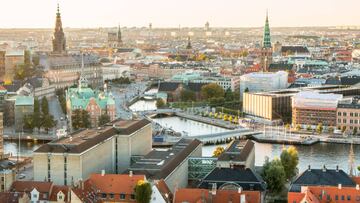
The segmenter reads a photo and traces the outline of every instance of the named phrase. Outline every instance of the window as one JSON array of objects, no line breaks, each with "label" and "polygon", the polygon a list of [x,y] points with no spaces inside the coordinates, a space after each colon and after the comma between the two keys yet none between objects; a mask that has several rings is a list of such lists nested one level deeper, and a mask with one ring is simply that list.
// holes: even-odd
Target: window
[{"label": "window", "polygon": [[335,200],[339,200],[339,199],[338,195],[335,195]]},{"label": "window", "polygon": [[343,119],[343,123],[346,124],[346,119]]},{"label": "window", "polygon": [[353,117],[353,113],[350,113],[350,117]]},{"label": "window", "polygon": [[341,112],[338,112],[338,116],[341,116]]},{"label": "window", "polygon": [[106,198],[107,196],[107,194],[106,193],[102,193],[101,196],[102,198]]},{"label": "window", "polygon": [[330,201],[330,195],[327,195],[327,200]]},{"label": "window", "polygon": [[357,196],[356,199],[356,201],[360,201],[360,196]]},{"label": "window", "polygon": [[343,112],[343,116],[347,116],[347,113],[345,112]]},{"label": "window", "polygon": [[130,198],[133,200],[135,199],[135,195],[133,194],[132,193]]},{"label": "window", "polygon": [[352,118],[351,120],[350,118],[350,124],[354,123],[353,122]]},{"label": "window", "polygon": [[347,197],[348,202],[349,201],[351,200],[351,196],[349,194]]},{"label": "window", "polygon": [[341,197],[341,200],[345,200],[345,196],[343,194]]},{"label": "window", "polygon": [[112,193],[110,193],[110,198],[113,199],[114,199],[114,194]]},{"label": "window", "polygon": [[338,123],[341,123],[341,119],[338,119]]},{"label": "window", "polygon": [[125,194],[120,194],[120,199],[123,200],[125,199]]},{"label": "window", "polygon": [[355,113],[355,117],[358,117],[358,113]]}]

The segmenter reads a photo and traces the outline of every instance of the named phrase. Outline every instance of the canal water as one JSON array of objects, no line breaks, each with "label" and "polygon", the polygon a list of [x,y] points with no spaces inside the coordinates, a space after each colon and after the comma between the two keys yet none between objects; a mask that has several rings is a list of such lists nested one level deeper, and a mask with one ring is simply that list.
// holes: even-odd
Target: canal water
[{"label": "canal water", "polygon": [[129,107],[130,110],[135,112],[136,111],[142,111],[153,110],[157,109],[156,105],[156,101],[154,100],[140,100],[136,102]]},{"label": "canal water", "polygon": [[[348,173],[349,165],[349,159],[350,145],[342,144],[319,143],[311,146],[295,146],[298,150],[300,162],[299,167],[300,171],[306,170],[309,164],[313,168],[320,168],[325,165],[329,168],[336,168],[337,165]],[[226,129],[210,125],[197,122],[192,120],[182,119],[175,117],[168,117],[164,118],[157,118],[155,121],[165,126],[171,127],[176,131],[188,131],[190,136],[192,135],[207,134],[224,131],[226,131]],[[279,144],[273,144],[255,143],[255,153],[256,159],[255,161],[256,165],[261,166],[264,162],[266,155],[272,159],[280,156],[283,147],[289,147]],[[42,143],[36,143],[21,141],[21,156],[31,156],[33,151],[39,147]],[[17,142],[4,141],[4,147],[5,153],[11,153],[15,156],[17,154],[18,144]],[[354,145],[353,149],[355,156],[355,167],[360,166],[360,145]],[[203,156],[211,156],[213,151],[217,146],[211,145],[203,146]],[[226,143],[220,146],[226,146]]]}]

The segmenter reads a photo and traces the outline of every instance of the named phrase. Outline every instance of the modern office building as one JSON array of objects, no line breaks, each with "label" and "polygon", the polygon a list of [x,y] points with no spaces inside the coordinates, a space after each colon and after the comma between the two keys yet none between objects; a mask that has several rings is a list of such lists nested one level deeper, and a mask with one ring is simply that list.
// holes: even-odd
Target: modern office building
[{"label": "modern office building", "polygon": [[292,97],[292,122],[293,126],[300,125],[303,127],[310,126],[314,127],[320,123],[324,126],[332,127],[336,126],[336,114],[338,102],[344,97],[340,94],[321,94],[316,92],[308,91],[303,91],[298,93]]},{"label": "modern office building", "polygon": [[282,89],[284,89],[288,87],[288,73],[284,71],[279,71],[274,73],[272,72],[255,72],[247,74],[240,76],[240,94],[241,98],[244,98],[243,94],[245,91],[252,92],[257,92],[272,91]]},{"label": "modern office building", "polygon": [[152,150],[152,130],[150,122],[145,120],[116,120],[100,128],[82,130],[46,144],[35,150],[33,155],[34,171],[34,180],[41,181],[45,180],[52,181],[57,184],[66,185],[70,185],[80,180],[85,180],[93,173],[99,173],[104,170],[107,173],[121,173],[130,167],[130,161],[132,156],[144,156]]},{"label": "modern office building", "polygon": [[188,182],[188,167],[189,169],[188,159],[191,157],[201,157],[202,153],[202,143],[198,140],[186,139],[182,139],[174,144],[170,149],[166,150],[157,150],[155,149],[140,159],[130,166],[129,171],[133,171],[134,174],[145,174],[149,181],[154,180],[159,180],[163,179],[168,186],[171,191],[174,192],[176,188],[182,188],[187,186]]}]

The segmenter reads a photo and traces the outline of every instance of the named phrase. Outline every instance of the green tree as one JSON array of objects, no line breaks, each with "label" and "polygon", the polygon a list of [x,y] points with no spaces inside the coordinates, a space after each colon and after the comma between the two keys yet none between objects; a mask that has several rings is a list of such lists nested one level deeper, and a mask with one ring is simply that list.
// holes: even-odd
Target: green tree
[{"label": "green tree", "polygon": [[213,152],[213,157],[218,157],[224,152],[224,148],[222,147],[216,147],[216,148]]},{"label": "green tree", "polygon": [[218,98],[223,97],[224,97],[224,91],[222,87],[215,83],[212,83],[202,86],[201,90],[201,94],[204,99]]},{"label": "green tree", "polygon": [[358,166],[357,169],[360,173],[360,166]]},{"label": "green tree", "polygon": [[279,159],[275,159],[270,162],[268,157],[267,156],[264,164],[262,174],[261,174],[263,178],[267,184],[269,191],[273,193],[279,193],[283,188],[285,184],[286,180],[286,176],[284,168],[280,160]]},{"label": "green tree", "polygon": [[323,127],[322,123],[319,123],[316,128],[317,133],[321,134],[323,131]]},{"label": "green tree", "polygon": [[32,132],[34,128],[34,123],[33,116],[31,115],[25,115],[23,118],[23,129],[26,130],[30,131]]},{"label": "green tree", "polygon": [[56,121],[55,121],[53,116],[49,114],[45,114],[47,115],[43,115],[42,121],[43,120],[42,126],[46,131],[48,133],[50,129],[51,129],[56,126]]},{"label": "green tree", "polygon": [[224,99],[225,97],[225,101],[233,101],[235,99],[234,94],[229,87],[225,92]]},{"label": "green tree", "polygon": [[79,109],[75,109],[77,110],[74,110],[72,115],[71,118],[72,122],[72,126],[74,130],[78,130],[78,129],[82,128],[82,121],[81,110]]},{"label": "green tree", "polygon": [[210,106],[214,107],[219,106],[223,106],[225,101],[226,100],[222,97],[214,98],[216,97],[209,99],[209,102]]},{"label": "green tree", "polygon": [[285,127],[285,129],[289,130],[290,128],[290,124],[286,124]]},{"label": "green tree", "polygon": [[297,124],[296,126],[296,130],[299,131],[301,130],[301,125]]},{"label": "green tree", "polygon": [[91,126],[90,117],[89,113],[85,110],[82,110],[81,113],[81,120],[82,126],[80,127],[85,128],[90,128]]},{"label": "green tree", "polygon": [[99,121],[98,122],[99,126],[101,126],[109,122],[110,122],[110,116],[109,115],[105,113],[106,114],[101,114],[103,115],[99,116]]},{"label": "green tree", "polygon": [[180,94],[180,100],[184,102],[195,101],[196,99],[196,97],[195,92],[194,92],[190,90],[185,89],[181,91]]},{"label": "green tree", "polygon": [[248,93],[246,92],[249,92],[249,88],[247,86],[244,91],[244,92]]},{"label": "green tree", "polygon": [[346,126],[344,126],[341,128],[341,132],[344,133],[346,130]]},{"label": "green tree", "polygon": [[33,118],[34,127],[35,127],[39,130],[41,127],[42,122],[40,108],[40,104],[38,99],[36,97],[34,100],[34,112],[32,116]]},{"label": "green tree", "polygon": [[298,153],[295,147],[290,147],[288,148],[283,150],[280,157],[282,165],[283,165],[287,180],[293,177],[296,173],[297,166],[299,162],[299,158]]},{"label": "green tree", "polygon": [[358,130],[357,127],[354,127],[353,130],[353,135],[356,135]]},{"label": "green tree", "polygon": [[156,105],[157,108],[161,108],[165,107],[165,101],[164,103],[163,99],[159,98],[158,100],[157,98]]},{"label": "green tree", "polygon": [[49,106],[48,101],[46,97],[43,97],[41,101],[41,108],[42,112],[44,115],[48,115],[49,113]]},{"label": "green tree", "polygon": [[135,188],[135,194],[136,202],[139,203],[149,203],[151,199],[152,190],[151,186],[149,182],[143,180],[139,180],[136,185]]},{"label": "green tree", "polygon": [[311,131],[312,129],[313,128],[309,125],[307,125],[307,129],[306,127],[307,131]]}]

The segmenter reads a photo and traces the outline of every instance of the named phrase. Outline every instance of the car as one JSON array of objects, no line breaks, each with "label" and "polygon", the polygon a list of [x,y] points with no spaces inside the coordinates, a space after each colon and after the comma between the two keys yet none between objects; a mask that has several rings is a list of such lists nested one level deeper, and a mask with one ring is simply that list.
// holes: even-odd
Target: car
[{"label": "car", "polygon": [[64,117],[61,117],[60,120],[63,121],[64,119]]},{"label": "car", "polygon": [[19,174],[18,177],[19,179],[23,179],[27,176],[24,174]]}]

